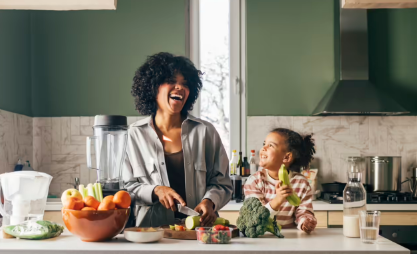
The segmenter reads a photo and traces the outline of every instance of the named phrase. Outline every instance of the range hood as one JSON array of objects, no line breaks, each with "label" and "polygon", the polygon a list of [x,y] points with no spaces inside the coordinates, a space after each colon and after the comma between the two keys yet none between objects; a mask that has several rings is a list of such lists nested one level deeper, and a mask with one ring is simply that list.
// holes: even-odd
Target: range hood
[{"label": "range hood", "polygon": [[368,52],[367,9],[340,9],[340,80],[335,82],[313,112],[313,115],[395,115],[409,114],[409,112],[387,95],[378,89],[369,79]]}]

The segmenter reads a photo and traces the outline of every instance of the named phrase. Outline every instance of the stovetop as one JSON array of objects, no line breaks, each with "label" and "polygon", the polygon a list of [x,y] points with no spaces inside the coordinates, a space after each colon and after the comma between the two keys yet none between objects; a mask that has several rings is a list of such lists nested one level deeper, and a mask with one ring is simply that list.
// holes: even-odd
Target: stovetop
[{"label": "stovetop", "polygon": [[[394,203],[403,204],[417,204],[417,200],[412,200],[411,193],[391,192],[372,192],[367,194],[367,204],[396,204]],[[343,204],[343,193],[322,193],[320,199],[322,201],[332,204]]]}]

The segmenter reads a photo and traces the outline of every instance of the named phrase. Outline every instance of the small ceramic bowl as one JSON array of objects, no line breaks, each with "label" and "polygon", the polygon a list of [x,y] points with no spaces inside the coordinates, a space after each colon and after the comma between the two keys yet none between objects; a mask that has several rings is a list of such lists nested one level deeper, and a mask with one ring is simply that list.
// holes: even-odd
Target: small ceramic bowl
[{"label": "small ceramic bowl", "polygon": [[152,229],[156,231],[147,231],[151,228],[143,228],[134,227],[130,228],[125,228],[124,233],[125,239],[132,242],[141,243],[156,242],[163,238],[164,234],[164,230],[161,228],[154,228]]}]

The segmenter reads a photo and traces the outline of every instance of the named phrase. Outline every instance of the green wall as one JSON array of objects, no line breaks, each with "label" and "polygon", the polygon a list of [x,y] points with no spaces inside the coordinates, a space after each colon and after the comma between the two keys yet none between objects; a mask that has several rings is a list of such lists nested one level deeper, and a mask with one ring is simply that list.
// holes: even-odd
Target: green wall
[{"label": "green wall", "polygon": [[[247,37],[248,85],[247,104],[249,116],[276,115],[310,115],[334,81],[338,78],[339,64],[338,49],[339,41],[338,4],[332,0],[247,0]],[[417,9],[395,9],[393,10],[368,10],[368,17],[370,78],[381,90],[386,92],[413,114],[417,116]]]},{"label": "green wall", "polygon": [[404,107],[415,115],[417,114],[417,9],[405,9],[401,10],[372,10],[368,12],[369,32],[370,74],[370,78],[374,83],[400,103]]},{"label": "green wall", "polygon": [[335,26],[335,0],[247,0],[247,111],[249,116],[276,115],[310,115],[318,103],[335,80],[336,66],[338,62],[337,53],[335,56],[335,34],[338,30]]},{"label": "green wall", "polygon": [[30,13],[27,11],[0,11],[0,109],[31,116],[31,89],[30,66]]},{"label": "green wall", "polygon": [[33,78],[32,82],[33,116],[87,116],[99,114],[110,114],[137,115],[133,98],[130,94],[133,76],[137,68],[146,60],[146,56],[162,51],[167,51],[181,55],[185,55],[185,0],[118,0],[117,11],[76,11],[66,12],[44,11],[33,11],[31,17],[32,32]]}]

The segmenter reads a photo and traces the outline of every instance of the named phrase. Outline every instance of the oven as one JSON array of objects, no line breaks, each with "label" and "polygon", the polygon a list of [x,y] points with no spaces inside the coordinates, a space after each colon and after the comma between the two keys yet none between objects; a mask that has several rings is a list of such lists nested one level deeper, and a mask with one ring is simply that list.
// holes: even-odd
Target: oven
[{"label": "oven", "polygon": [[381,224],[379,234],[384,237],[408,249],[409,249],[411,254],[417,254],[417,226],[382,226]]}]

